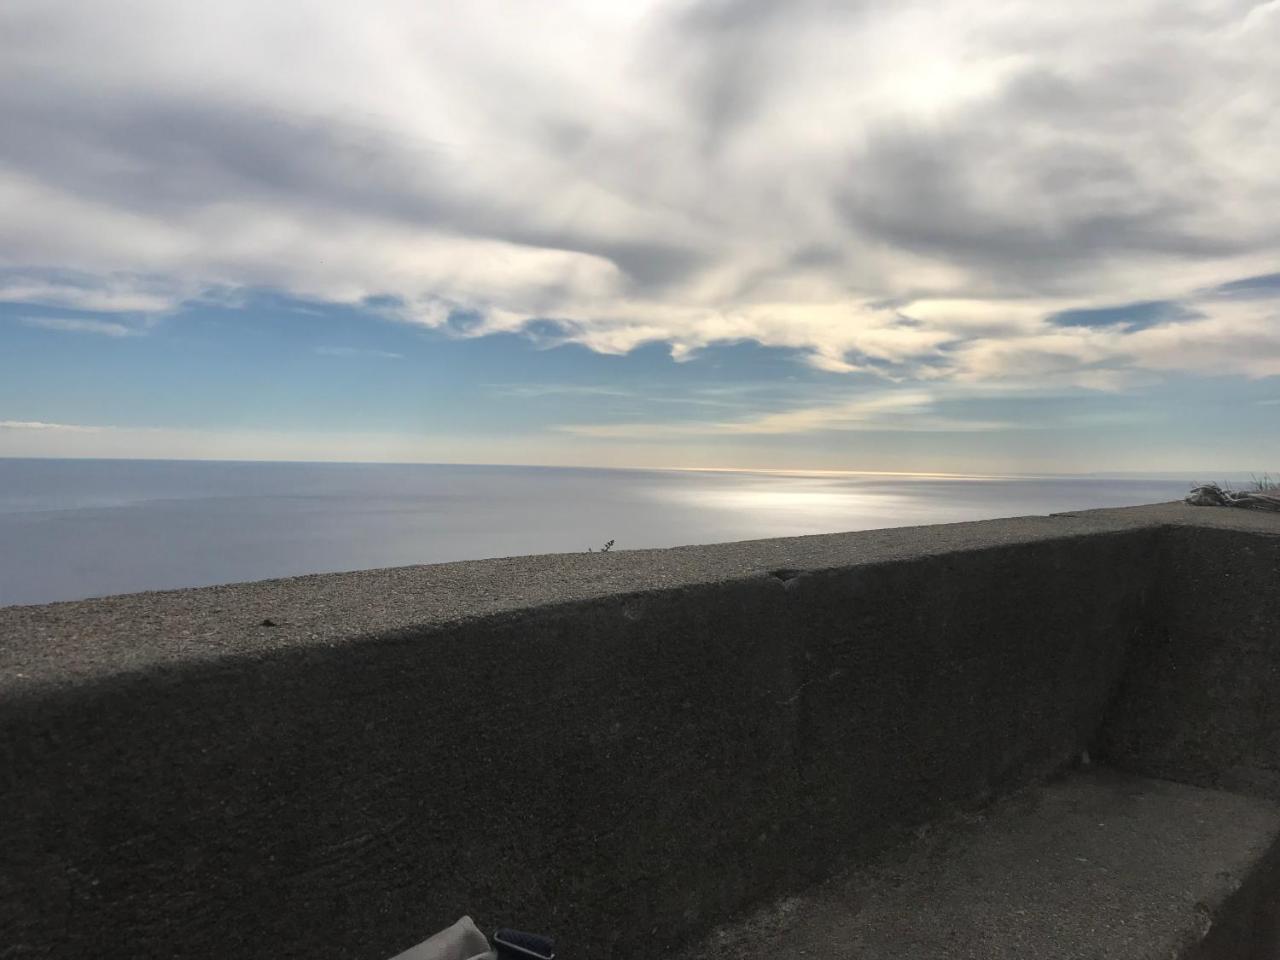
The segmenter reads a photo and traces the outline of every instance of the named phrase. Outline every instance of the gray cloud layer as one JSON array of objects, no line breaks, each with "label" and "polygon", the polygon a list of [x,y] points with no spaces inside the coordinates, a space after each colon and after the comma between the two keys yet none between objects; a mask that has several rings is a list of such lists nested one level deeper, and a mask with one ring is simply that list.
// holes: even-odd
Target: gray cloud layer
[{"label": "gray cloud layer", "polygon": [[[1090,386],[1116,386],[1134,369],[1280,374],[1275,272],[1280,255],[1280,1],[1178,0],[1076,4],[1069,13],[1042,3],[711,0],[617,5],[474,0],[464,5],[383,0],[360,5],[236,0],[198,6],[152,1],[10,0],[0,20],[0,299],[96,309],[157,309],[187,297],[257,285],[341,302],[388,296],[404,318],[437,326],[468,310],[470,333],[513,329],[550,318],[565,337],[608,352],[665,339],[679,356],[712,342],[744,338],[804,350],[820,368],[873,370],[898,379],[1058,378]],[[1156,300],[1173,306],[1139,324],[1063,324],[1053,317]]]}]

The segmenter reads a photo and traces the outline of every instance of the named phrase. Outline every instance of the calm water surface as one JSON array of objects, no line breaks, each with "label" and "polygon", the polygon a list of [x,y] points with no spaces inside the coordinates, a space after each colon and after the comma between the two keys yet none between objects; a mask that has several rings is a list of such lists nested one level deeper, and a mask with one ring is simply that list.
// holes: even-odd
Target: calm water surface
[{"label": "calm water surface", "polygon": [[587,550],[614,538],[618,550],[991,518],[1178,499],[1187,491],[1186,480],[1118,478],[949,478],[873,475],[819,475],[476,466],[0,459],[0,604],[38,603],[142,590],[213,584],[310,573],[536,553]]}]

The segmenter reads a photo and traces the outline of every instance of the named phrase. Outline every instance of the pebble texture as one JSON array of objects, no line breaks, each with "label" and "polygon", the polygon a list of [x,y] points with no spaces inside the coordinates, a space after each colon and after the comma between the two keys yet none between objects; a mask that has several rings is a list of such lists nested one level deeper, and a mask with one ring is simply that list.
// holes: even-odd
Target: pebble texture
[{"label": "pebble texture", "polygon": [[1172,960],[1178,958],[1262,960],[1280,955],[1274,916],[1258,915],[1251,885],[1261,872],[1276,880],[1268,855],[1280,834],[1280,806],[1270,802],[1129,775],[1103,772],[1077,774],[1002,802],[980,816],[952,820],[868,868],[761,912],[750,920],[721,930],[680,960],[774,960],[781,957],[838,960]]},{"label": "pebble texture", "polygon": [[311,577],[0,611],[0,957],[389,957],[469,912],[488,923],[555,933],[566,955],[648,959],[762,903],[796,892],[910,836],[913,828],[958,809],[971,809],[1057,769],[1091,743],[1123,677],[1130,649],[1146,649],[1170,534],[1222,533],[1224,551],[1280,535],[1280,519],[1215,508],[1161,507],[655,551],[534,557]]},{"label": "pebble texture", "polygon": [[1110,762],[1158,776],[1280,799],[1280,536],[1244,536],[1225,530],[1180,529],[1169,532],[1162,550],[1158,601],[1153,607],[1150,627],[1132,650],[1123,691],[1105,729],[1101,751]]},{"label": "pebble texture", "polygon": [[73,683],[157,667],[243,656],[252,658],[299,647],[324,648],[554,605],[747,580],[764,581],[774,570],[809,571],[840,569],[1103,533],[1190,526],[1280,534],[1280,517],[1229,508],[1199,508],[1173,503],[1143,507],[847,533],[652,550],[534,556],[318,575],[196,589],[154,592],[45,605],[0,607],[0,697],[45,684]]}]

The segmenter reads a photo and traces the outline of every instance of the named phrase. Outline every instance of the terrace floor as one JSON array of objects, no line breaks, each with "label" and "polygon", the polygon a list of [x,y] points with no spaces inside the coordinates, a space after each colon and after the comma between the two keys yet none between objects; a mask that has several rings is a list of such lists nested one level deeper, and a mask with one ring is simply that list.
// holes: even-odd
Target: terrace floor
[{"label": "terrace floor", "polygon": [[1082,771],[1002,801],[984,812],[942,823],[873,865],[763,910],[744,922],[722,928],[681,956],[681,960],[775,960],[780,957],[879,960],[1127,958],[1255,958],[1280,956],[1275,917],[1259,917],[1259,892],[1275,885],[1274,846],[1280,834],[1280,805],[1270,801],[1103,770]]}]

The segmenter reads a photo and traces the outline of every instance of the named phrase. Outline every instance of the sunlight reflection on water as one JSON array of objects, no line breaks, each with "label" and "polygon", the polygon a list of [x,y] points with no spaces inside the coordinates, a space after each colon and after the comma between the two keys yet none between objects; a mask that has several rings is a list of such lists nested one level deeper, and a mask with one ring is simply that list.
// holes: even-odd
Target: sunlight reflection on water
[{"label": "sunlight reflection on water", "polygon": [[887,491],[850,486],[835,480],[789,476],[753,478],[748,484],[728,482],[713,486],[692,488],[653,488],[650,495],[661,501],[749,516],[758,524],[772,517],[776,522],[792,527],[798,525],[806,530],[829,530],[843,521],[859,524],[879,519],[889,523],[902,521],[889,519],[902,516],[904,512],[915,514],[913,498]]},{"label": "sunlight reflection on water", "polygon": [[148,589],[201,585],[309,573],[537,553],[584,551],[613,539],[620,550],[960,521],[1176,499],[1186,491],[1185,481],[1128,478],[989,478],[910,475],[582,469],[421,465],[117,461],[0,461],[0,603],[34,603]]},{"label": "sunlight reflection on water", "polygon": [[861,474],[822,474],[690,471],[688,482],[652,484],[644,487],[644,495],[675,510],[715,515],[753,537],[797,535],[920,524],[955,522],[1176,499],[1185,491],[1186,483],[1179,480],[1082,478]]}]

